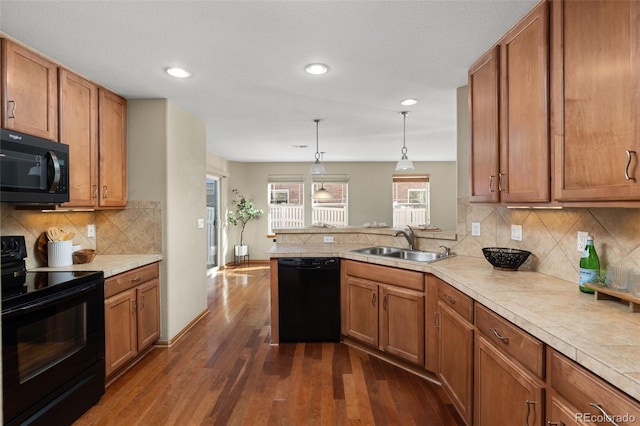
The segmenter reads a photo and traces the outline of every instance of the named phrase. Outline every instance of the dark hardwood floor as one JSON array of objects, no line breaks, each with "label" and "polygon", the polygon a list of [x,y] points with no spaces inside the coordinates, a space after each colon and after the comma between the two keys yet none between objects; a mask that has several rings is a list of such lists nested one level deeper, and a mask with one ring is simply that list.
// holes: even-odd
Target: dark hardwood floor
[{"label": "dark hardwood floor", "polygon": [[335,343],[304,343],[270,346],[269,307],[269,270],[267,266],[252,266],[238,269],[228,269],[209,278],[208,301],[210,312],[171,348],[157,348],[109,387],[102,399],[74,424],[79,425],[307,425],[463,425],[439,386],[425,380],[349,346]]}]

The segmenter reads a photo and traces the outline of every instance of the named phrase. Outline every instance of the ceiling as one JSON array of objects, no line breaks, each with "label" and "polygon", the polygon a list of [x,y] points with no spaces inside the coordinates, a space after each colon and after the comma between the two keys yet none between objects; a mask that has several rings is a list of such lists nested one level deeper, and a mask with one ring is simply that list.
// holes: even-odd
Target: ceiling
[{"label": "ceiling", "polygon": [[[143,98],[167,98],[207,124],[207,150],[231,161],[262,162],[285,161],[313,161],[317,136],[313,119],[319,119],[319,147],[326,161],[398,161],[403,141],[403,121],[399,111],[409,110],[406,120],[406,142],[409,158],[415,161],[452,161],[456,159],[456,88],[467,84],[467,68],[537,2],[532,0],[354,1],[130,1],[47,1],[1,0],[0,5],[0,31],[32,47],[78,73],[130,99]],[[304,74],[304,65],[319,61],[330,66],[330,72],[322,77]],[[177,65],[191,70],[191,78],[180,80],[168,76],[163,69]],[[407,108],[399,104],[404,98],[418,98],[418,104]],[[305,144],[307,148],[292,148],[288,146]]]}]

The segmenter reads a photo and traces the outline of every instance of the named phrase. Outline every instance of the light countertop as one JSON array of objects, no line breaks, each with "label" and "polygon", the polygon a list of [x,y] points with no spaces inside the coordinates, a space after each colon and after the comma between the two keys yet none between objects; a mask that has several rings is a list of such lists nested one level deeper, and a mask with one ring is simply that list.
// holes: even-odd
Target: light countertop
[{"label": "light countertop", "polygon": [[62,267],[53,268],[47,267],[41,267],[33,269],[32,271],[103,271],[106,278],[143,266],[163,260],[162,254],[126,254],[124,255],[97,255],[92,263],[78,264]]},{"label": "light countertop", "polygon": [[616,301],[595,300],[594,295],[579,292],[577,284],[532,271],[497,271],[483,258],[456,256],[429,264],[358,254],[350,251],[363,245],[318,244],[314,245],[288,245],[276,244],[266,254],[270,257],[293,257],[332,256],[431,273],[435,275],[526,331],[564,355],[580,364],[636,399],[640,401],[640,313],[629,313],[627,304]]}]

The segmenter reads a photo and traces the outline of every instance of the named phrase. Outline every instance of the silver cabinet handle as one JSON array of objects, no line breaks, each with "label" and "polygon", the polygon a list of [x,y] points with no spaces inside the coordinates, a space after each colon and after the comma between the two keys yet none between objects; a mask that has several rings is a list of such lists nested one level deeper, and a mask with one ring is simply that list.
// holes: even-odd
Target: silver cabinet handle
[{"label": "silver cabinet handle", "polygon": [[14,100],[10,100],[7,102],[12,104],[11,112],[8,118],[13,119],[15,119],[15,113],[17,105],[17,102]]},{"label": "silver cabinet handle", "polygon": [[98,198],[98,187],[97,185],[93,185],[93,199]]},{"label": "silver cabinet handle", "polygon": [[108,189],[107,185],[104,185],[103,188],[103,199],[107,199]]},{"label": "silver cabinet handle", "polygon": [[387,308],[387,296],[385,295],[383,299],[383,308],[386,312]]},{"label": "silver cabinet handle", "polygon": [[498,175],[498,190],[499,192],[503,192],[504,190],[503,186],[502,188],[503,176],[506,174],[500,173]]},{"label": "silver cabinet handle", "polygon": [[494,335],[504,343],[507,344],[509,343],[509,338],[500,335],[495,328],[490,328]]},{"label": "silver cabinet handle", "polygon": [[525,424],[527,426],[529,426],[529,418],[531,413],[531,409],[532,405],[536,404],[536,401],[526,400],[527,407],[527,411],[526,415]]},{"label": "silver cabinet handle", "polygon": [[139,282],[142,278],[142,276],[138,276],[132,279],[131,278],[131,282]]},{"label": "silver cabinet handle", "polygon": [[594,403],[593,402],[588,405],[595,407],[603,414],[604,420],[610,423],[614,426],[620,426],[613,420],[613,416],[609,415],[601,406],[600,404]]},{"label": "silver cabinet handle", "polygon": [[434,312],[434,327],[436,328],[440,328],[440,316],[438,311]]},{"label": "silver cabinet handle", "polygon": [[[548,421],[547,424],[549,426],[561,426],[560,422],[550,421]],[[562,426],[565,426],[563,422]]]},{"label": "silver cabinet handle", "polygon": [[626,180],[631,180],[636,181],[635,177],[631,177],[629,174],[629,166],[630,168],[632,154],[636,155],[636,151],[630,150],[626,150],[627,160],[627,161],[624,174]]},{"label": "silver cabinet handle", "polygon": [[371,302],[373,306],[376,306],[376,293],[374,293],[376,292],[372,293],[372,298]]},{"label": "silver cabinet handle", "polygon": [[451,304],[455,304],[456,302],[456,300],[447,294],[444,295],[444,296]]},{"label": "silver cabinet handle", "polygon": [[495,176],[491,175],[489,181],[489,191],[491,192],[495,192],[493,188],[493,185],[494,177]]}]

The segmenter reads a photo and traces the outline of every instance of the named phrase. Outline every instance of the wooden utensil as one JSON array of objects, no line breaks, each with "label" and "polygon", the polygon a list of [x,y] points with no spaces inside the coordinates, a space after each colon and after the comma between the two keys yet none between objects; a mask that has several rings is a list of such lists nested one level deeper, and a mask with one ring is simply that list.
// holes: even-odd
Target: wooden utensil
[{"label": "wooden utensil", "polygon": [[61,231],[57,228],[54,227],[50,227],[46,229],[46,234],[49,240],[53,242],[54,241],[60,241],[61,239]]},{"label": "wooden utensil", "polygon": [[67,240],[71,240],[75,237],[76,233],[73,231],[72,231],[68,233],[64,233],[62,240],[66,241]]}]

